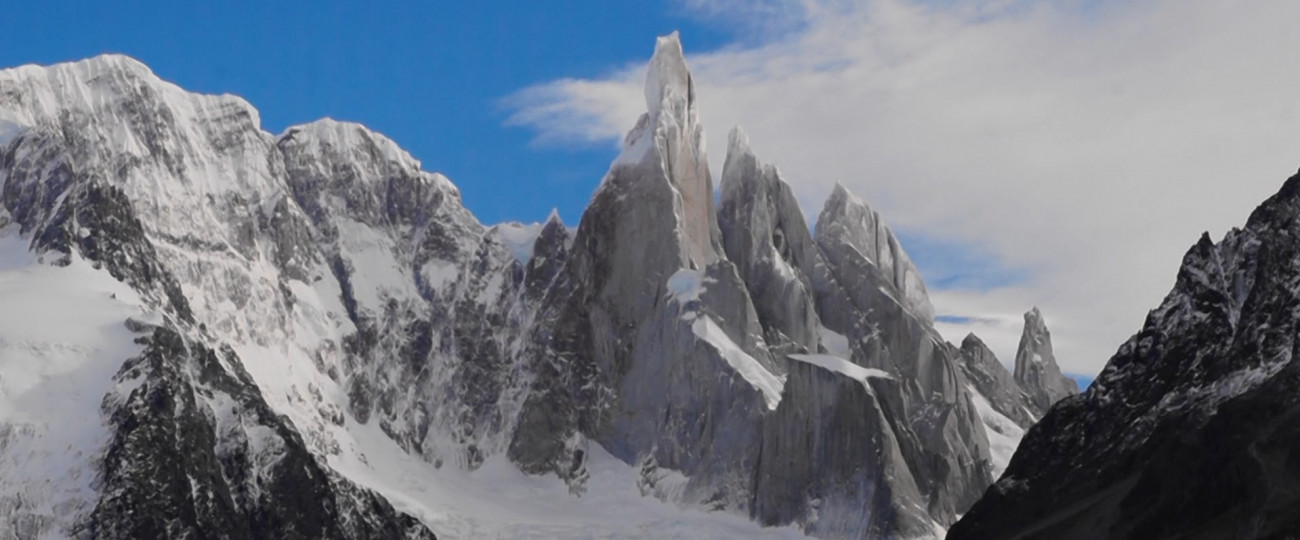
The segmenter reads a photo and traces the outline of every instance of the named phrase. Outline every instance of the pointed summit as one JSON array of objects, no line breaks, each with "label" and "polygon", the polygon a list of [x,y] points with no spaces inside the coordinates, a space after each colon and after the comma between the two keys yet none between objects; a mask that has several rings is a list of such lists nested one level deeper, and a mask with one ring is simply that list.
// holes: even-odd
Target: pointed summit
[{"label": "pointed summit", "polygon": [[1054,357],[1050,333],[1039,309],[1035,307],[1024,314],[1024,326],[1016,357],[1014,376],[1017,382],[1031,397],[1040,409],[1047,410],[1053,404],[1063,398],[1078,393],[1077,382],[1062,375]]},{"label": "pointed summit", "polygon": [[563,226],[563,221],[558,211],[558,208],[553,207],[544,223],[547,225],[551,225],[553,223]]},{"label": "pointed summit", "polygon": [[[667,157],[667,145],[677,146],[673,150],[693,155],[683,158],[704,157],[704,138],[697,112],[692,78],[685,61],[678,32],[657,38],[655,51],[648,65],[644,85],[646,111],[625,137],[623,149],[614,164],[635,165],[647,159],[656,150],[661,160]],[[664,163],[670,167],[674,163]]]},{"label": "pointed summit", "polygon": [[883,221],[880,215],[841,184],[837,182],[821,213],[814,229],[817,241],[826,250],[840,244],[851,249],[879,270],[884,281],[890,285],[898,301],[914,314],[928,322],[933,324],[934,311],[928,297],[928,293],[920,273],[892,231]]},{"label": "pointed summit", "polygon": [[728,138],[728,145],[727,158],[730,159],[734,156],[752,155],[752,152],[749,146],[749,138],[746,132],[739,126],[735,126],[730,132]]},{"label": "pointed summit", "polygon": [[737,266],[740,276],[747,286],[770,343],[788,343],[799,349],[816,352],[819,340],[818,323],[811,283],[806,276],[820,261],[820,257],[792,191],[774,166],[760,162],[748,146],[748,136],[737,126],[730,132],[728,150],[720,184],[719,226],[722,231],[724,249],[729,259]]},{"label": "pointed summit", "polygon": [[[683,261],[672,263],[674,268],[708,265],[721,257],[720,233],[717,227],[713,187],[704,146],[704,131],[695,108],[693,87],[678,35],[674,33],[657,39],[655,52],[648,66],[645,84],[647,110],[625,137],[623,150],[615,160],[593,199],[593,207],[609,189],[617,191],[616,197],[624,197],[637,190],[656,191],[639,198],[638,206],[644,207],[649,198],[663,198],[672,208],[659,213],[676,217],[674,228],[675,242],[680,244]],[[669,190],[661,190],[661,183],[664,179]]]},{"label": "pointed summit", "polygon": [[649,63],[644,89],[647,111],[653,113],[659,110],[666,97],[681,96],[689,103],[693,102],[693,84],[686,63],[678,32],[675,31],[668,35],[657,38],[655,51]]},{"label": "pointed summit", "polygon": [[979,394],[984,397],[997,412],[1016,423],[1020,427],[1028,430],[1044,412],[1018,384],[992,351],[976,334],[970,333],[961,341],[959,357],[962,362],[958,365]]}]

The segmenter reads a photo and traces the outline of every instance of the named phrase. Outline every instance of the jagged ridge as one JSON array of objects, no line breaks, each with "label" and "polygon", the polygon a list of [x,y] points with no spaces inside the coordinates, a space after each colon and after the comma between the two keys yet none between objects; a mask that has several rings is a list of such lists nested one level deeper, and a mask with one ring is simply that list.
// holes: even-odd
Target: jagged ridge
[{"label": "jagged ridge", "polygon": [[1121,346],[1095,381],[1082,395],[1061,401],[1028,434],[1005,474],[953,529],[950,538],[1282,538],[1298,534],[1295,454],[1298,375],[1294,362],[1300,272],[1295,262],[1300,255],[1300,177],[1299,173],[1253,212],[1244,228],[1230,230],[1217,245],[1206,234],[1185,254],[1174,286],[1159,307],[1150,312],[1141,331]]}]

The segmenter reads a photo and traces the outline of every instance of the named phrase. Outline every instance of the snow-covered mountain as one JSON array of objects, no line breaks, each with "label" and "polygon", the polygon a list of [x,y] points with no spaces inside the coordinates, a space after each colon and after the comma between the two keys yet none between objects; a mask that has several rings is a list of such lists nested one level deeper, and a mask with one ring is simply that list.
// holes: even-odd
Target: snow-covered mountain
[{"label": "snow-covered mountain", "polygon": [[953,529],[950,538],[1142,538],[1292,538],[1300,533],[1300,468],[1296,468],[1300,375],[1293,360],[1300,320],[1300,177],[1299,173],[1253,212],[1243,229],[1233,229],[1217,244],[1206,233],[1185,255],[1174,286],[1161,305],[1150,312],[1142,330],[1122,345],[1096,380],[1082,395],[1063,399],[1030,431],[1002,477]]},{"label": "snow-covered mountain", "polygon": [[646,108],[574,231],[553,214],[544,224],[484,226],[462,205],[457,188],[384,137],[356,124],[322,120],[273,135],[260,129],[257,111],[238,97],[188,94],[127,57],[103,56],[80,62],[0,71],[0,534],[20,538],[298,538],[819,536],[828,538],[934,537],[984,493],[1022,429],[1044,412],[996,360],[943,342],[919,272],[877,212],[842,187],[835,190],[811,231],[781,173],[754,156],[742,131],[733,132],[716,202],[693,85],[676,34],[659,39],[646,81]]}]

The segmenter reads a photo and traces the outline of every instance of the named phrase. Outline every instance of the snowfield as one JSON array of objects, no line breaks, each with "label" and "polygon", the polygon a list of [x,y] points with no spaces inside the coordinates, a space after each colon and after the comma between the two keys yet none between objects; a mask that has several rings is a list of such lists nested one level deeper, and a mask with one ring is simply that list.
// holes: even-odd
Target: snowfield
[{"label": "snowfield", "polygon": [[685,484],[685,478],[668,472],[666,480],[658,481],[656,493],[643,495],[637,485],[638,472],[593,444],[587,464],[590,475],[583,496],[570,494],[566,485],[554,476],[529,476],[522,473],[502,455],[494,456],[475,472],[447,466],[440,468],[404,453],[375,427],[348,422],[346,429],[351,451],[331,460],[331,465],[358,483],[384,494],[398,509],[420,518],[442,538],[545,539],[551,538],[636,539],[659,538],[701,539],[716,538],[757,538],[790,539],[807,537],[794,528],[763,528],[742,515],[680,507],[671,501]]},{"label": "snowfield", "polygon": [[85,261],[76,259],[67,267],[42,265],[27,250],[27,243],[11,229],[0,231],[0,538],[15,538],[36,523],[64,528],[92,509],[97,497],[92,484],[96,468],[94,460],[110,436],[99,407],[113,384],[112,378],[124,360],[140,352],[124,322],[128,317],[142,314],[141,301],[131,289]]}]

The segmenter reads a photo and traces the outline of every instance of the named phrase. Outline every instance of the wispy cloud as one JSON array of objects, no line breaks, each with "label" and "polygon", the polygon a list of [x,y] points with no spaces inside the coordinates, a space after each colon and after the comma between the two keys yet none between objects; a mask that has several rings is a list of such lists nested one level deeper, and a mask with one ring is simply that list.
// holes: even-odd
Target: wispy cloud
[{"label": "wispy cloud", "polygon": [[761,41],[783,33],[801,28],[819,7],[819,3],[802,0],[677,0],[677,4],[682,12],[696,18],[732,26],[740,30],[738,34],[743,41],[752,43]]},{"label": "wispy cloud", "polygon": [[[1060,1],[890,0],[851,2],[809,0],[785,3],[797,19],[796,30],[689,55],[712,148],[723,148],[729,126],[744,125],[759,156],[780,166],[811,217],[837,180],[864,196],[906,235],[934,239],[938,246],[960,244],[1018,275],[1016,280],[962,287],[962,258],[931,257],[923,272],[957,277],[932,293],[939,313],[1001,324],[941,324],[953,341],[973,328],[1007,361],[1019,336],[1019,314],[1034,304],[1044,309],[1066,372],[1094,373],[1168,290],[1183,252],[1204,229],[1217,236],[1239,223],[1300,164],[1300,34],[1293,31],[1300,3],[1259,0],[1064,0]],[[524,90],[508,99],[512,123],[536,129],[539,144],[616,144],[641,111],[641,65],[613,66],[609,76],[593,80],[564,79]],[[717,19],[733,2],[687,0],[684,6]],[[710,155],[716,171],[725,156]]]}]

